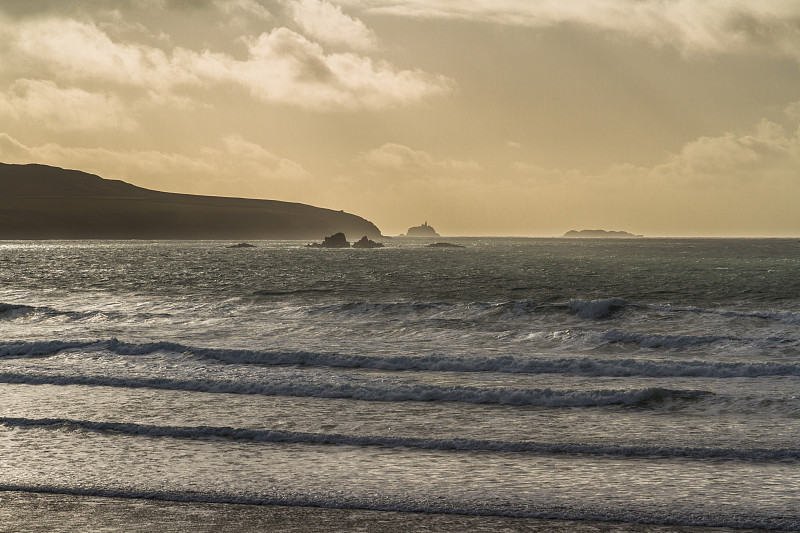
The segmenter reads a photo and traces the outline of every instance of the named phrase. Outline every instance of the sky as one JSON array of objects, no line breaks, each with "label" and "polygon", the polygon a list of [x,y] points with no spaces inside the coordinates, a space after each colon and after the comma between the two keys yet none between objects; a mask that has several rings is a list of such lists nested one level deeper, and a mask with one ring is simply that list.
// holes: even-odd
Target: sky
[{"label": "sky", "polygon": [[444,235],[557,236],[571,229],[623,230],[650,236],[800,236],[800,3],[796,0],[606,0],[580,1],[540,0],[1,0],[0,5],[0,162],[39,163],[77,169],[163,191],[295,201],[355,213],[372,221],[388,236],[426,221]]}]

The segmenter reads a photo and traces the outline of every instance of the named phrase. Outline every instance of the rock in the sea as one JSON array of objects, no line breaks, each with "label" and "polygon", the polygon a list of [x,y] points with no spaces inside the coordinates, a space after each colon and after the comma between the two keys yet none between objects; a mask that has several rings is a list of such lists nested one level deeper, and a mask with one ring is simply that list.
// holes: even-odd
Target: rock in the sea
[{"label": "rock in the sea", "polygon": [[242,248],[253,248],[256,246],[251,244],[244,242],[236,244],[227,246],[227,248],[233,249]]},{"label": "rock in the sea", "polygon": [[324,238],[324,241],[321,243],[314,243],[307,245],[310,247],[337,248],[350,248],[350,243],[346,239],[345,234],[340,232],[333,235]]},{"label": "rock in the sea", "polygon": [[353,244],[353,248],[380,248],[384,246],[383,243],[376,242],[371,240],[366,236],[363,236],[361,239]]},{"label": "rock in the sea", "polygon": [[578,231],[571,230],[564,234],[563,237],[568,238],[641,238],[644,236],[642,235],[633,234],[625,231],[611,231],[599,229],[591,230],[586,229]]},{"label": "rock in the sea", "polygon": [[438,237],[439,235],[432,226],[428,225],[426,220],[423,225],[409,228],[406,234],[406,237]]},{"label": "rock in the sea", "polygon": [[438,243],[434,243],[427,245],[427,247],[436,248],[464,248],[464,246],[450,243],[446,242],[436,242]]}]

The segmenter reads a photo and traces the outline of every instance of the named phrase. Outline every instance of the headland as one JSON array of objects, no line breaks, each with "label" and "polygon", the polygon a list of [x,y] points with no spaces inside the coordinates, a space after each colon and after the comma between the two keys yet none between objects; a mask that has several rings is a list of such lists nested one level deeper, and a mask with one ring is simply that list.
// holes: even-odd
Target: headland
[{"label": "headland", "polygon": [[344,232],[378,238],[382,233],[372,222],[353,214],[293,202],[169,193],[142,188],[122,181],[105,179],[89,173],[36,164],[18,165],[0,163],[0,239],[218,239],[245,240],[268,239],[318,239],[336,232]]}]

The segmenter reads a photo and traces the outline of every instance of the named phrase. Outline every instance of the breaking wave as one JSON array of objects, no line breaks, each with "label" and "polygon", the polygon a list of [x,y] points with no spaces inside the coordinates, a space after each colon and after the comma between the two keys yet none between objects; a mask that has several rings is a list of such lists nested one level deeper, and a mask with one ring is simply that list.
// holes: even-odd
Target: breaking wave
[{"label": "breaking wave", "polygon": [[30,342],[16,341],[10,342],[0,342],[0,357],[25,357],[50,356],[64,350],[94,347],[98,347],[98,341],[36,341]]},{"label": "breaking wave", "polygon": [[28,314],[35,311],[36,308],[30,306],[19,304],[9,304],[0,302],[0,319],[14,319]]},{"label": "breaking wave", "polygon": [[693,401],[714,394],[700,390],[678,390],[656,387],[626,390],[620,389],[605,389],[585,391],[568,389],[453,386],[442,386],[378,381],[342,383],[330,382],[309,382],[290,378],[278,379],[273,382],[251,382],[205,379],[177,379],[149,377],[126,377],[87,375],[25,374],[10,372],[0,372],[0,383],[66,385],[79,385],[161,389],[201,392],[277,396],[350,399],[363,401],[386,402],[418,401],[425,402],[455,402],[473,404],[489,404],[550,407],[597,407],[617,405],[642,407],[670,401]]},{"label": "breaking wave", "polygon": [[607,317],[617,312],[622,310],[628,305],[627,302],[619,298],[608,298],[588,301],[584,300],[576,299],[571,300],[567,305],[570,310],[582,318],[589,318],[594,319]]},{"label": "breaking wave", "polygon": [[700,336],[686,335],[668,335],[626,332],[615,330],[604,332],[603,338],[609,342],[616,343],[633,343],[645,348],[683,348],[704,345],[724,341],[746,341],[747,339],[731,336],[709,335]]},{"label": "breaking wave", "polygon": [[[37,315],[46,318],[64,317],[74,320],[80,320],[103,316],[111,318],[115,318],[122,315],[117,312],[109,312],[97,310],[81,311],[64,311],[45,306],[32,306],[21,304],[16,304],[0,303],[0,320],[12,320],[33,315]],[[143,316],[139,312],[136,316]]]},{"label": "breaking wave", "polygon": [[402,447],[436,450],[510,452],[524,452],[540,454],[601,455],[629,457],[646,457],[749,460],[800,460],[800,449],[790,448],[773,449],[761,448],[751,449],[704,447],[689,447],[569,443],[555,443],[528,441],[510,441],[454,438],[450,439],[375,435],[355,435],[332,433],[313,433],[266,429],[251,429],[222,426],[171,426],[118,422],[103,422],[58,418],[30,419],[26,418],[0,417],[0,424],[16,428],[77,429],[96,432],[111,432],[134,435],[188,439],[220,438],[270,443],[292,443],[360,446]]},{"label": "breaking wave", "polygon": [[[719,309],[709,309],[633,302],[617,297],[600,299],[573,299],[563,303],[543,303],[527,300],[496,302],[399,301],[393,302],[376,302],[366,301],[312,305],[303,309],[310,315],[339,315],[358,319],[383,317],[412,318],[453,318],[461,320],[487,320],[528,319],[534,316],[546,316],[553,313],[567,313],[586,320],[613,319],[623,312],[631,310],[641,312],[662,314],[711,315],[729,318],[750,318],[777,322],[790,325],[800,324],[800,313],[789,311],[742,311]],[[270,294],[290,295],[311,292],[325,292],[316,289],[270,293]]]},{"label": "breaking wave", "polygon": [[[111,339],[91,341],[0,342],[0,357],[45,357],[55,355],[64,350],[106,351],[124,356],[147,355],[162,352],[189,354],[230,364],[273,366],[293,366],[401,371],[456,372],[489,372],[513,374],[564,374],[603,377],[701,377],[724,378],[776,376],[800,376],[800,363],[752,362],[689,360],[652,360],[637,358],[616,358],[536,356],[526,357],[497,355],[471,356],[450,356],[437,354],[376,356],[298,351],[269,351],[207,348],[189,346],[171,342],[131,343]],[[716,341],[712,338],[631,334],[613,331],[605,335],[608,342],[635,342],[645,346],[678,347]]]},{"label": "breaking wave", "polygon": [[[786,310],[753,310],[749,311],[718,309],[633,302],[617,297],[598,299],[574,299],[560,303],[543,303],[527,300],[519,300],[498,302],[398,301],[383,302],[363,301],[327,303],[305,305],[301,299],[286,308],[295,312],[299,311],[312,316],[324,315],[350,317],[355,319],[376,318],[449,318],[471,321],[521,319],[565,312],[586,320],[613,319],[622,312],[631,310],[663,314],[712,315],[734,319],[747,318],[774,321],[789,325],[800,324],[800,313]],[[34,306],[21,303],[0,303],[0,320],[11,320],[35,314],[45,318],[64,317],[77,320],[100,316],[112,319],[124,317],[125,313],[120,311],[88,310],[61,310],[46,306]],[[251,296],[257,298],[262,297],[269,301],[279,301],[284,298],[290,298],[285,303],[289,305],[291,298],[335,293],[335,288],[308,288],[307,289],[263,290],[253,292]],[[162,313],[155,314],[136,312],[135,318],[170,317],[173,315]]]}]

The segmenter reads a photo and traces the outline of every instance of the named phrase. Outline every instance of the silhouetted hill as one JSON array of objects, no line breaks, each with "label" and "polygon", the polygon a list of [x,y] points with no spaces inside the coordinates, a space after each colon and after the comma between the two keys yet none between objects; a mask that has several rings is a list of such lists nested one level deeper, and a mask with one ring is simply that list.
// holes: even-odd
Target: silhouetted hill
[{"label": "silhouetted hill", "polygon": [[108,180],[92,174],[42,165],[14,165],[0,163],[0,239],[318,239],[336,232],[380,238],[380,230],[371,222],[352,214],[295,203],[277,201],[190,195],[160,192],[142,188],[117,180]]}]

